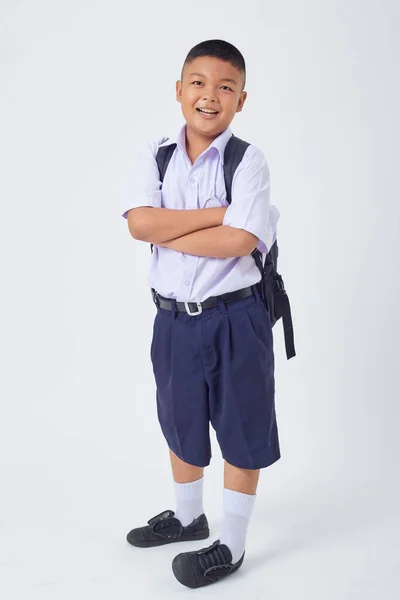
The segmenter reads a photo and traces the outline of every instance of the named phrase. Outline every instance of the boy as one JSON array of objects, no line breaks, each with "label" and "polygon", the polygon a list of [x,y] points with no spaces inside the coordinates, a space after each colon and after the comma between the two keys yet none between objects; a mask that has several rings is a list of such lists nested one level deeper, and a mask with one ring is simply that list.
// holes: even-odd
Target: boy
[{"label": "boy", "polygon": [[[203,511],[203,473],[210,460],[209,421],[214,427],[224,460],[224,514],[219,538],[211,546],[175,556],[172,565],[174,574],[182,584],[193,588],[211,584],[237,570],[243,564],[247,528],[253,509],[260,470],[280,459],[280,453],[274,401],[274,358],[271,320],[259,292],[260,273],[250,253],[257,247],[264,253],[269,252],[269,171],[263,152],[250,144],[236,171],[232,184],[232,201],[228,208],[223,171],[224,149],[232,133],[229,127],[236,113],[243,109],[247,94],[244,90],[246,75],[244,58],[237,48],[223,40],[208,40],[192,48],[185,60],[180,80],[176,85],[176,95],[186,122],[175,138],[152,143],[142,153],[135,170],[125,216],[131,235],[136,239],[155,244],[150,281],[157,309],[150,352],[157,390],[158,418],[169,449],[176,494],[176,510],[161,513],[149,521],[147,526],[134,529],[127,534],[128,543],[141,547],[150,547],[173,542],[206,539],[209,535],[208,521]],[[156,157],[158,147],[177,143],[161,186]]]}]

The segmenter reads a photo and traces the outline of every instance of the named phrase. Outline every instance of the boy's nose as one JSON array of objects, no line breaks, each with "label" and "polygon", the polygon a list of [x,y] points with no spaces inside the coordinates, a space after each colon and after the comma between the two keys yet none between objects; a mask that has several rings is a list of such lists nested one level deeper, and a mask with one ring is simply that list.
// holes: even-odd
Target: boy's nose
[{"label": "boy's nose", "polygon": [[215,100],[216,98],[216,94],[212,89],[208,88],[204,88],[203,91],[203,96],[205,100],[209,99],[210,100]]}]

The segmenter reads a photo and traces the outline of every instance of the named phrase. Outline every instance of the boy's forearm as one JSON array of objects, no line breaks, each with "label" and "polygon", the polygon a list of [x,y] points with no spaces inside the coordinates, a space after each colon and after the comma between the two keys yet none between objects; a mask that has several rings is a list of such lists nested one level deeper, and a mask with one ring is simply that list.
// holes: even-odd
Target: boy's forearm
[{"label": "boy's forearm", "polygon": [[206,257],[225,258],[244,256],[249,255],[257,245],[259,239],[252,234],[244,230],[222,225],[188,234],[177,239],[164,242],[159,245],[187,254]]},{"label": "boy's forearm", "polygon": [[141,207],[130,210],[128,214],[128,224],[131,235],[136,239],[143,241],[150,242],[157,245],[169,240],[175,239],[200,230],[216,227],[222,224],[227,208],[210,208],[187,210],[180,210],[161,208]]}]

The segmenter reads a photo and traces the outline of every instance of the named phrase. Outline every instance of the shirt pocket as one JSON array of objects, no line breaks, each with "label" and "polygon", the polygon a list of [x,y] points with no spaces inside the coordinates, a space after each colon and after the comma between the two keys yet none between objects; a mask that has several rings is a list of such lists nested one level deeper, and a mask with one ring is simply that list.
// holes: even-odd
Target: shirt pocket
[{"label": "shirt pocket", "polygon": [[226,198],[226,190],[224,182],[217,181],[214,186],[214,189],[210,190],[203,204],[203,208],[214,208],[227,207],[228,205]]},{"label": "shirt pocket", "polygon": [[215,183],[214,191],[214,195],[216,199],[217,199],[221,206],[227,207],[228,206],[226,190],[225,183],[223,175],[222,177],[218,177]]}]

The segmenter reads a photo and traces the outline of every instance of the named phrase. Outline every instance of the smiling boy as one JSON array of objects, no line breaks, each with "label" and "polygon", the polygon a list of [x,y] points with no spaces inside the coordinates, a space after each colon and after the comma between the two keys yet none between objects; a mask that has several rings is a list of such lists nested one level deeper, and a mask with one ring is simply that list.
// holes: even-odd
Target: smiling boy
[{"label": "smiling boy", "polygon": [[[209,536],[208,520],[203,510],[203,472],[211,458],[209,423],[215,429],[224,462],[223,518],[219,536],[210,546],[179,554],[172,562],[173,573],[181,583],[192,588],[211,584],[235,572],[243,564],[248,524],[253,510],[260,470],[276,462],[280,455],[275,409],[274,358],[272,328],[268,311],[260,295],[260,273],[250,253],[256,248],[265,253],[269,251],[268,225],[270,206],[268,165],[261,150],[250,143],[236,171],[232,183],[232,201],[228,206],[224,177],[224,151],[232,134],[230,125],[236,113],[242,111],[247,97],[245,60],[237,48],[224,40],[209,40],[196,45],[186,57],[176,91],[185,121],[175,138],[151,142],[142,151],[135,167],[124,213],[131,235],[136,239],[154,244],[150,282],[157,307],[151,347],[151,357],[157,390],[157,408],[160,425],[168,445],[176,495],[176,511],[165,511],[150,520],[147,526],[135,528],[127,534],[128,543],[141,547],[150,547],[173,542],[202,540]],[[162,185],[156,158],[157,151],[171,145],[175,145]]]}]

